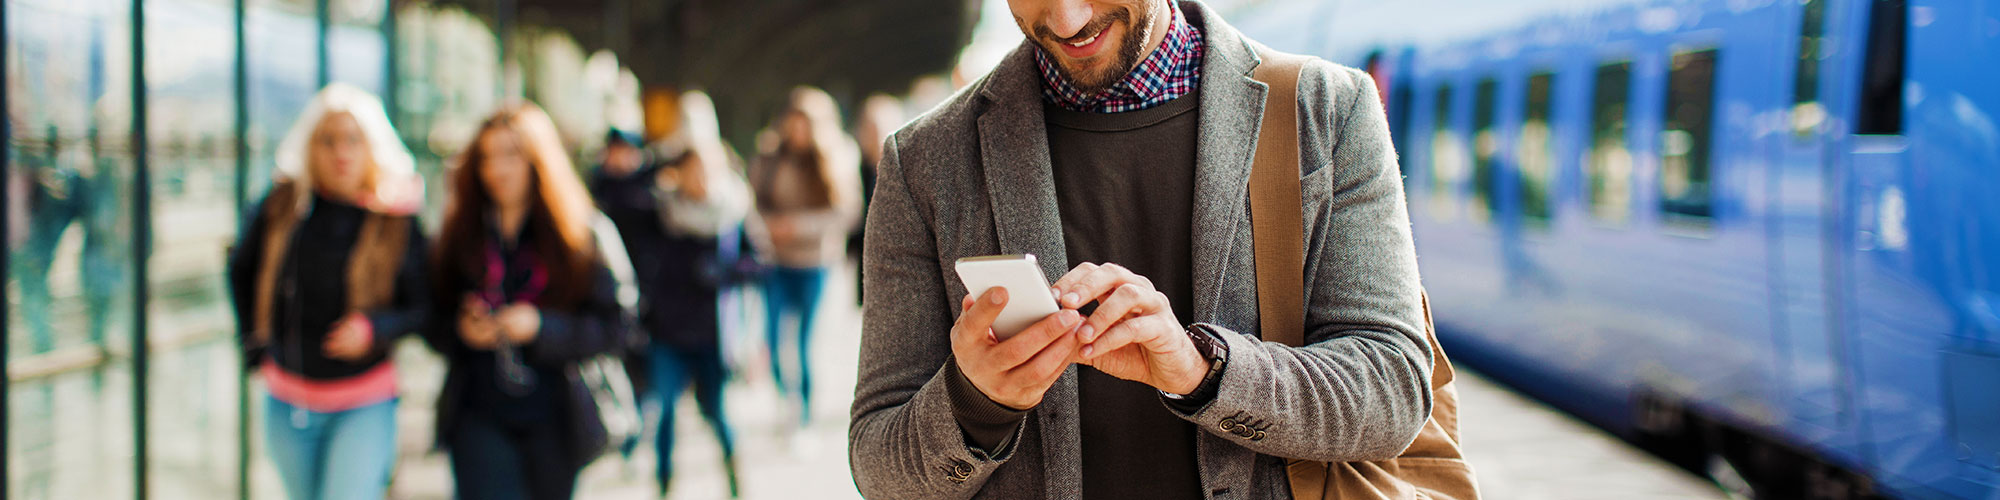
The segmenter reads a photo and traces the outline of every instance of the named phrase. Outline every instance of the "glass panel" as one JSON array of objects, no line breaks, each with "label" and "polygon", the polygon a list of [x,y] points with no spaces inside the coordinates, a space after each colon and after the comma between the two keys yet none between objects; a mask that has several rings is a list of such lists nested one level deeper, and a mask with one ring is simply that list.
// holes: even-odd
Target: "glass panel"
[{"label": "glass panel", "polygon": [[1453,90],[1449,84],[1442,84],[1435,90],[1433,125],[1431,141],[1431,178],[1430,199],[1433,206],[1432,212],[1442,219],[1450,219],[1454,215],[1458,200],[1457,190],[1465,174],[1463,146],[1450,125]]},{"label": "glass panel", "polygon": [[239,362],[233,339],[234,324],[224,279],[224,251],[236,236],[234,132],[234,5],[222,0],[148,0],[146,7],[147,67],[153,248],[147,309],[153,345],[149,376],[149,485],[153,494],[169,498],[222,498],[236,494],[238,422],[235,416]]},{"label": "glass panel", "polygon": [[1553,163],[1551,121],[1553,74],[1543,73],[1531,76],[1528,81],[1525,115],[1520,132],[1520,143],[1517,162],[1519,177],[1516,184],[1517,198],[1524,221],[1531,227],[1546,228],[1550,217],[1550,193],[1555,169]]},{"label": "glass panel", "polygon": [[1675,54],[1668,77],[1665,119],[1661,136],[1660,207],[1666,214],[1704,219],[1712,216],[1710,151],[1714,82],[1717,51],[1712,50]]},{"label": "glass panel", "polygon": [[1489,221],[1498,208],[1494,189],[1499,147],[1499,133],[1495,126],[1495,101],[1497,93],[1497,80],[1486,78],[1478,82],[1475,91],[1473,138],[1474,155],[1472,168],[1473,196],[1474,202],[1470,208],[1473,220]]},{"label": "glass panel", "polygon": [[445,186],[441,176],[445,159],[463,150],[482,120],[498,106],[499,58],[497,40],[489,28],[465,10],[455,7],[412,6],[399,11],[398,18],[399,110],[392,110],[399,133],[405,138],[430,186]]},{"label": "glass panel", "polygon": [[334,25],[329,35],[330,80],[353,84],[380,97],[386,92],[388,85],[386,80],[387,48],[382,32],[378,26]]},{"label": "glass panel", "polygon": [[1621,225],[1629,219],[1633,162],[1628,143],[1627,132],[1628,101],[1630,93],[1630,62],[1621,62],[1602,65],[1596,70],[1591,120],[1591,141],[1585,167],[1589,212],[1594,219],[1606,223]]},{"label": "glass panel", "polygon": [[250,125],[247,140],[250,154],[248,191],[250,200],[258,200],[269,185],[274,153],[278,144],[317,89],[317,27],[311,2],[295,0],[249,0],[246,15],[246,43],[249,90]]},{"label": "glass panel", "polygon": [[7,3],[6,83],[9,87],[10,167],[4,178],[11,208],[7,250],[9,371],[6,498],[25,499],[117,498],[133,496],[133,438],[130,370],[132,273],[130,105],[131,101],[131,39],[129,2],[114,0],[12,0]]},{"label": "glass panel", "polygon": [[[317,46],[318,29],[312,0],[247,0],[245,31],[248,87],[246,97],[250,120],[246,137],[249,158],[246,175],[247,202],[254,206],[268,189],[275,166],[273,158],[278,145],[317,90]],[[253,384],[248,397],[252,409],[245,429],[251,440],[249,474],[254,498],[283,498],[280,481],[266,451],[260,417],[265,392]],[[241,359],[238,355],[231,354],[228,359]]]}]

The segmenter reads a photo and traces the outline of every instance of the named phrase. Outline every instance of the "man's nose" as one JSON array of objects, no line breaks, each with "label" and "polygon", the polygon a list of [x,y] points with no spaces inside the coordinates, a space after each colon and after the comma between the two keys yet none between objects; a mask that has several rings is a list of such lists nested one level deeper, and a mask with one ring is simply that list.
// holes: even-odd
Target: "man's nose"
[{"label": "man's nose", "polygon": [[1048,22],[1049,28],[1058,36],[1066,38],[1077,36],[1091,21],[1093,8],[1087,0],[1055,0],[1050,10]]}]

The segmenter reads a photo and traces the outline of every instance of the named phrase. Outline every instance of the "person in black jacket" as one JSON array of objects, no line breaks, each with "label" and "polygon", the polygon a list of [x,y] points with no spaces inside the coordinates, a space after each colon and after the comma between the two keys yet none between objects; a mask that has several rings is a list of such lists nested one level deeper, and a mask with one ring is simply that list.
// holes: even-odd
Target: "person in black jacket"
[{"label": "person in black jacket", "polygon": [[651,378],[649,399],[659,402],[661,418],[656,433],[659,491],[663,497],[671,486],[676,401],[690,385],[702,415],[721,445],[725,473],[732,497],[739,493],[733,434],[724,413],[724,385],[728,376],[721,341],[720,297],[737,281],[738,246],[724,243],[740,240],[741,226],[749,210],[748,188],[732,166],[717,133],[712,105],[702,92],[687,92],[681,97],[681,130],[669,139],[681,153],[670,162],[641,166],[636,138],[615,130],[608,137],[604,165],[593,172],[589,183],[602,211],[615,223],[628,248],[644,305],[639,320],[651,339],[646,358]]},{"label": "person in black jacket", "polygon": [[396,339],[424,328],[429,313],[424,236],[412,213],[421,205],[422,186],[378,99],[355,87],[335,83],[319,93],[279,148],[274,186],[242,222],[244,230],[229,256],[228,273],[246,367],[256,370],[269,391],[264,422],[269,454],[292,500],[383,498],[395,459],[397,378],[389,351]]},{"label": "person in black jacket", "polygon": [[630,320],[617,299],[618,284],[595,242],[591,222],[596,210],[563,151],[550,117],[531,103],[506,107],[486,121],[451,176],[453,187],[435,257],[437,320],[427,339],[450,363],[438,406],[437,434],[440,446],[449,449],[458,499],[570,499],[578,472],[605,448],[607,437],[590,392],[580,383],[579,362],[621,349]]}]

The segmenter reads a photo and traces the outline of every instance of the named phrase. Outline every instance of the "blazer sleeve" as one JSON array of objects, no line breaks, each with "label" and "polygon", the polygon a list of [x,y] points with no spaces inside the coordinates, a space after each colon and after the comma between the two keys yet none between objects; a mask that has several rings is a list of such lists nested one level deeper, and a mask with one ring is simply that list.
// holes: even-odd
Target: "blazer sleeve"
[{"label": "blazer sleeve", "polygon": [[994,470],[1012,456],[1011,448],[992,455],[970,446],[954,414],[950,392],[954,376],[948,333],[954,322],[945,282],[938,270],[938,252],[930,221],[911,192],[899,158],[898,138],[892,137],[886,144],[873,206],[869,212],[863,263],[865,309],[856,391],[849,428],[849,458],[857,488],[866,498],[963,499],[976,495]]},{"label": "blazer sleeve", "polygon": [[[1306,346],[1297,349],[1218,325],[1207,325],[1226,339],[1229,352],[1216,397],[1196,412],[1180,414],[1203,429],[1264,455],[1332,462],[1392,459],[1410,444],[1429,417],[1432,402],[1429,381],[1431,358],[1421,308],[1421,285],[1399,171],[1384,115],[1371,78],[1361,72],[1321,62],[1306,67],[1299,96],[1330,96],[1317,103],[1306,102],[1300,111],[1302,135],[1327,137],[1328,151],[1303,151],[1302,158],[1329,159],[1325,166],[1304,175],[1306,243]],[[1254,431],[1247,438],[1223,429],[1237,423]]]}]

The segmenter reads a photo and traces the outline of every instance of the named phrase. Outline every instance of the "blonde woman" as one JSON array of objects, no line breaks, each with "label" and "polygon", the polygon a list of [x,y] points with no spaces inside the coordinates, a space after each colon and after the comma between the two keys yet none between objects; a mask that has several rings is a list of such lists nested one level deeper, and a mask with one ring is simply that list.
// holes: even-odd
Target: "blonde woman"
[{"label": "blonde woman", "polygon": [[[773,376],[781,393],[793,399],[801,428],[810,423],[811,370],[809,340],[830,265],[841,261],[848,230],[857,222],[861,201],[854,143],[841,130],[837,106],[831,97],[819,89],[803,87],[793,90],[788,106],[773,125],[777,139],[773,148],[758,157],[749,172],[761,234],[762,246],[775,265],[764,278],[763,289],[767,306],[767,343]],[[780,348],[788,344],[795,349],[791,370],[785,370]],[[782,328],[788,317],[795,320],[791,329]],[[796,378],[788,381],[786,372],[791,371]]]},{"label": "blonde woman", "polygon": [[229,260],[231,291],[238,312],[239,338],[248,366],[256,371],[269,391],[264,422],[268,451],[292,500],[381,499],[387,487],[395,455],[396,371],[388,352],[394,341],[426,326],[429,311],[425,240],[412,213],[422,204],[422,183],[413,172],[411,156],[398,140],[377,97],[350,85],[333,84],[320,91],[279,146],[271,190],[248,216]]}]

